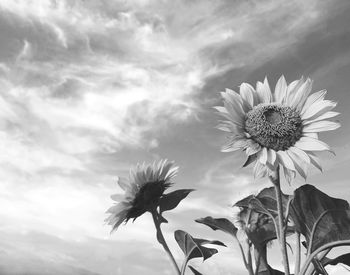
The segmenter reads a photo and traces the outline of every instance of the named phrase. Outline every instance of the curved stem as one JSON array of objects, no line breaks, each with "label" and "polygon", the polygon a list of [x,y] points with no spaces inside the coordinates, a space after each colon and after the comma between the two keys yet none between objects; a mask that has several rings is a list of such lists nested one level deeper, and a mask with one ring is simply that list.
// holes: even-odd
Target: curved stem
[{"label": "curved stem", "polygon": [[324,216],[330,212],[333,212],[344,211],[346,210],[336,209],[329,209],[325,211],[317,218],[317,219],[313,226],[311,233],[311,235],[309,243],[307,250],[307,256],[309,256],[311,252],[312,247],[315,234],[317,227]]},{"label": "curved stem", "polygon": [[318,255],[318,253],[322,252],[324,250],[340,246],[350,246],[350,240],[343,240],[341,241],[336,241],[328,243],[320,247],[310,254],[310,255],[305,262],[301,271],[299,274],[301,275],[305,274],[305,273],[308,268],[308,267],[312,261],[312,259]]},{"label": "curved stem", "polygon": [[179,275],[185,275],[186,268],[188,263],[188,260],[186,260],[183,264],[181,268],[181,274]]},{"label": "curved stem", "polygon": [[284,267],[285,275],[289,275],[290,274],[289,269],[288,257],[287,253],[286,244],[286,233],[285,228],[283,208],[282,201],[282,194],[280,186],[280,184],[279,167],[278,166],[274,174],[275,175],[273,175],[269,177],[273,184],[275,188],[277,205],[278,217],[278,228],[276,228],[276,233],[278,232],[277,236],[279,240],[281,250],[282,254]]},{"label": "curved stem", "polygon": [[165,239],[161,230],[160,223],[158,218],[158,214],[156,210],[154,210],[151,212],[156,229],[157,233],[157,239],[160,244],[161,244],[168,255],[178,275],[181,275],[180,270],[169,248],[165,240]]}]

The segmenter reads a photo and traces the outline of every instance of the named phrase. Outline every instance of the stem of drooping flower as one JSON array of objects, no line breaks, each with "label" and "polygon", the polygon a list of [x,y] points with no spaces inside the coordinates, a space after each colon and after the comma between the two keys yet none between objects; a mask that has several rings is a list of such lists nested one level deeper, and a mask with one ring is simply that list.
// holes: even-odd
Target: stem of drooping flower
[{"label": "stem of drooping flower", "polygon": [[277,236],[279,241],[282,254],[284,267],[285,275],[290,275],[288,258],[286,244],[286,229],[283,211],[282,198],[282,194],[280,184],[279,166],[277,168],[273,175],[269,176],[269,177],[273,184],[275,189],[276,195],[277,206],[278,216],[278,228],[276,228],[276,230]]},{"label": "stem of drooping flower", "polygon": [[160,224],[161,224],[159,220],[157,211],[156,209],[152,211],[151,212],[156,229],[157,233],[157,238],[158,242],[162,245],[165,251],[168,255],[175,269],[177,274],[180,275],[180,270],[166,242],[162,232],[161,229]]}]

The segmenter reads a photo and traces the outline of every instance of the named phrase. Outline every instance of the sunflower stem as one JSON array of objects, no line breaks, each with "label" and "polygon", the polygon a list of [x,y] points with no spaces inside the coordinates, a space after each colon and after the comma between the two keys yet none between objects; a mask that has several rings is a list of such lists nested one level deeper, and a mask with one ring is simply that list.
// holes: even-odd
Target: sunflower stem
[{"label": "sunflower stem", "polygon": [[176,262],[174,257],[171,252],[166,242],[162,232],[161,229],[161,223],[159,220],[159,215],[156,209],[155,209],[152,211],[151,212],[156,229],[157,233],[157,238],[158,242],[162,245],[165,251],[168,255],[176,271],[176,274],[181,275],[180,269],[179,268]]},{"label": "sunflower stem", "polygon": [[285,275],[290,275],[288,258],[286,244],[286,236],[285,223],[283,211],[282,198],[282,194],[280,184],[280,182],[279,167],[277,167],[276,171],[270,176],[269,177],[273,184],[275,189],[276,195],[277,206],[278,216],[278,228],[276,228],[276,231],[280,246],[282,254]]},{"label": "sunflower stem", "polygon": [[294,274],[298,275],[300,270],[301,253],[300,235],[300,233],[298,232],[296,232],[296,254]]}]

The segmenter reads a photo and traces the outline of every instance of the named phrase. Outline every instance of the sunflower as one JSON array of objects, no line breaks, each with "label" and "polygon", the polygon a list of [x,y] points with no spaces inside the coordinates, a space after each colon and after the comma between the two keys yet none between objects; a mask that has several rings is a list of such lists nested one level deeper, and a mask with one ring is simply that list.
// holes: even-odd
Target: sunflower
[{"label": "sunflower", "polygon": [[106,211],[111,214],[105,221],[110,225],[112,225],[112,232],[116,230],[124,220],[126,224],[129,219],[135,219],[148,211],[150,212],[155,210],[158,206],[160,198],[162,197],[165,190],[172,185],[171,180],[178,173],[178,167],[173,167],[174,163],[166,160],[162,160],[157,163],[137,165],[134,171],[130,170],[129,179],[118,177],[118,184],[125,193],[124,195],[118,194],[111,195],[112,200],[118,202]]},{"label": "sunflower", "polygon": [[218,129],[229,133],[228,142],[222,149],[223,152],[229,152],[241,149],[247,154],[248,158],[244,166],[255,162],[254,175],[260,177],[275,171],[279,166],[283,168],[286,178],[290,184],[297,172],[306,179],[308,166],[312,164],[322,171],[319,160],[314,153],[320,151],[331,151],[330,147],[318,139],[318,132],[334,130],[340,127],[340,123],[327,120],[340,114],[331,110],[336,106],[335,102],[324,99],[327,91],[323,90],[311,94],[312,82],[309,78],[296,80],[287,85],[285,78],[281,76],[276,85],[274,93],[271,92],[267,79],[262,82],[257,82],[256,89],[246,83],[241,83],[239,94],[229,89],[221,93],[224,102],[224,106],[215,107],[219,114],[226,119],[220,122]]}]

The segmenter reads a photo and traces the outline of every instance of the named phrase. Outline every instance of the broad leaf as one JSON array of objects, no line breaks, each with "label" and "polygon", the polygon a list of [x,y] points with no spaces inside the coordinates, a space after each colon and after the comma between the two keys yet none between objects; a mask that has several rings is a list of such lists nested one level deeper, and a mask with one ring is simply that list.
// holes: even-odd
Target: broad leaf
[{"label": "broad leaf", "polygon": [[[277,204],[275,192],[274,187],[270,187],[262,190],[257,196],[251,195],[241,200],[234,204],[234,206],[240,207],[241,210],[238,214],[238,218],[241,225],[246,232],[249,238],[255,246],[263,247],[268,242],[272,240],[277,238],[274,222],[271,217],[277,220]],[[282,199],[284,213],[286,209],[290,198],[290,196],[282,194]],[[288,227],[288,233],[293,233],[293,227]]]},{"label": "broad leaf", "polygon": [[203,257],[203,261],[207,259],[218,252],[216,249],[203,246],[203,245],[210,244],[224,246],[226,245],[219,241],[213,241],[193,238],[191,235],[184,231],[180,230],[176,230],[174,234],[176,240],[179,246],[185,255],[186,262],[193,258]]},{"label": "broad leaf", "polygon": [[209,216],[207,216],[207,217],[194,220],[197,221],[195,222],[201,223],[210,227],[211,229],[216,230],[220,230],[226,233],[231,235],[236,238],[237,230],[238,230],[234,225],[234,224],[227,219],[225,218],[213,218]]},{"label": "broad leaf", "polygon": [[198,271],[193,267],[192,266],[188,266],[195,275],[204,275]]},{"label": "broad leaf", "polygon": [[[274,216],[277,216],[277,204],[274,186],[269,188],[264,188],[257,196],[251,195],[235,203],[234,206],[248,208],[250,208],[255,211],[260,213],[269,214],[265,211],[267,211]],[[289,196],[284,194],[282,194],[282,200],[283,210],[285,211],[286,208],[289,200]]]},{"label": "broad leaf", "polygon": [[[311,246],[308,251],[312,252],[323,245],[333,241],[346,240],[350,240],[350,210],[348,202],[344,200],[331,197],[311,185],[304,185],[294,191],[294,198],[291,205],[291,212],[293,220],[295,224],[296,230],[305,236],[307,247]],[[310,243],[312,237],[312,243]]]},{"label": "broad leaf", "polygon": [[160,212],[160,213],[171,210],[177,207],[180,202],[187,197],[190,192],[194,191],[194,189],[180,189],[164,195],[160,198],[159,204]]}]

